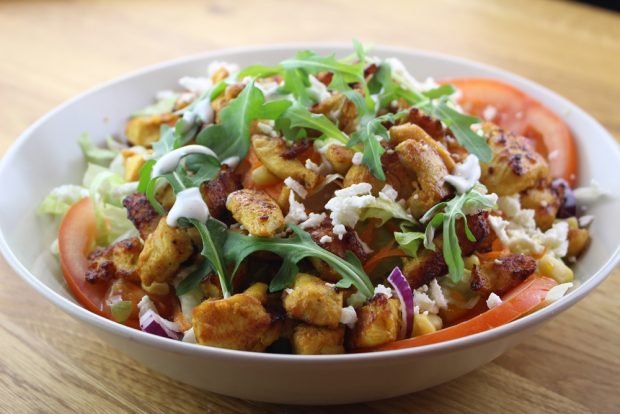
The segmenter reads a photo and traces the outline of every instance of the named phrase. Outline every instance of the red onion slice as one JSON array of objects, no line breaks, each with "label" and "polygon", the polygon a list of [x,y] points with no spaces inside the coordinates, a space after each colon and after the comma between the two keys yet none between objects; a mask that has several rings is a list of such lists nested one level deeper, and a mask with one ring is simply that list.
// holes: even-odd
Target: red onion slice
[{"label": "red onion slice", "polygon": [[412,290],[408,282],[399,267],[395,267],[390,274],[387,279],[393,287],[397,294],[401,303],[401,313],[403,321],[403,328],[400,335],[404,338],[408,338],[411,336],[413,327],[414,307],[414,298]]},{"label": "red onion slice", "polygon": [[163,318],[158,314],[157,310],[151,300],[145,295],[138,305],[139,307],[139,321],[140,329],[145,332],[156,335],[177,340],[181,339],[183,335],[176,323],[167,320]]}]

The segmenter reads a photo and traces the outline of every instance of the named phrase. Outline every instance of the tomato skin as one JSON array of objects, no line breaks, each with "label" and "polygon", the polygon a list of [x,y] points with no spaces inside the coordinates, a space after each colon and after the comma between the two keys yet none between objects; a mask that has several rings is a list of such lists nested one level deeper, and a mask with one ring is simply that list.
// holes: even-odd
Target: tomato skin
[{"label": "tomato skin", "polygon": [[[569,129],[562,119],[542,104],[522,91],[508,84],[497,80],[484,78],[457,78],[444,81],[453,85],[459,89],[462,95],[458,100],[465,112],[494,123],[517,134],[530,138],[534,142],[536,150],[548,159],[551,178],[565,178],[573,188],[576,184],[578,171],[577,149],[574,138]],[[487,112],[486,116],[493,115],[490,120],[485,118],[485,110],[490,107],[496,111]]]},{"label": "tomato skin", "polygon": [[375,351],[380,351],[402,349],[437,343],[459,338],[482,332],[508,323],[538,308],[543,302],[549,290],[558,284],[555,280],[534,274],[510,292],[505,295],[501,304],[471,319],[429,334],[393,342],[371,349]]},{"label": "tomato skin", "polygon": [[109,318],[110,314],[105,302],[106,293],[109,287],[109,283],[91,283],[86,281],[85,276],[88,265],[87,257],[95,244],[96,225],[94,207],[89,198],[84,198],[71,207],[61,221],[59,229],[58,242],[60,262],[67,285],[74,296],[85,308],[99,315]]}]

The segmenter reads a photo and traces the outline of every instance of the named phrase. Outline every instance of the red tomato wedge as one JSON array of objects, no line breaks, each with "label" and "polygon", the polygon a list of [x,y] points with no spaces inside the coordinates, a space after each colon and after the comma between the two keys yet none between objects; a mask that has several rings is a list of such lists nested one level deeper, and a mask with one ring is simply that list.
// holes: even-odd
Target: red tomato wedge
[{"label": "red tomato wedge", "polygon": [[549,290],[558,284],[555,280],[537,275],[532,275],[516,288],[505,295],[501,304],[471,319],[441,330],[428,334],[412,338],[389,343],[371,350],[380,351],[402,349],[437,343],[459,338],[482,332],[508,323],[534,310],[543,303]]},{"label": "red tomato wedge", "polygon": [[110,284],[105,283],[91,284],[84,279],[87,267],[87,256],[94,246],[96,227],[94,208],[90,198],[84,198],[69,209],[62,221],[59,229],[58,242],[61,266],[68,286],[76,299],[87,309],[99,315],[109,318],[109,309],[105,304],[104,299]]},{"label": "red tomato wedge", "polygon": [[575,187],[578,170],[577,151],[575,142],[570,130],[560,117],[533,98],[513,86],[497,80],[482,78],[458,78],[443,81],[453,85],[461,91],[462,95],[459,101],[465,112],[494,123],[517,134],[525,136],[533,140],[538,151],[549,160],[550,175],[555,178],[563,178],[569,182],[571,186]]}]

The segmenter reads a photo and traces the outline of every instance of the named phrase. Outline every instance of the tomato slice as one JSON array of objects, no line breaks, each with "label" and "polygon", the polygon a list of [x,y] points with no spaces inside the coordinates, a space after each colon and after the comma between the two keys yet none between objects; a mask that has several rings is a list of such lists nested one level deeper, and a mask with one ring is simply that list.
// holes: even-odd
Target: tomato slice
[{"label": "tomato slice", "polygon": [[550,175],[555,178],[563,178],[569,182],[571,186],[575,186],[578,171],[577,150],[575,142],[569,128],[557,115],[533,98],[513,86],[497,80],[482,78],[457,78],[444,81],[455,86],[461,91],[462,95],[459,102],[466,112],[485,120],[490,121],[517,134],[525,136],[533,140],[537,151],[548,159],[550,168]]},{"label": "tomato slice", "polygon": [[532,275],[520,285],[505,295],[501,304],[471,319],[432,333],[408,339],[392,342],[373,349],[379,351],[411,348],[455,339],[482,332],[508,323],[534,310],[543,303],[548,292],[551,288],[557,285],[556,281],[550,278]]},{"label": "tomato slice", "polygon": [[110,318],[109,309],[105,304],[105,297],[110,283],[90,283],[86,281],[85,276],[88,265],[87,256],[95,244],[96,225],[94,207],[89,198],[84,198],[70,208],[62,220],[59,228],[58,243],[61,267],[68,286],[76,299],[87,309],[102,316]]}]

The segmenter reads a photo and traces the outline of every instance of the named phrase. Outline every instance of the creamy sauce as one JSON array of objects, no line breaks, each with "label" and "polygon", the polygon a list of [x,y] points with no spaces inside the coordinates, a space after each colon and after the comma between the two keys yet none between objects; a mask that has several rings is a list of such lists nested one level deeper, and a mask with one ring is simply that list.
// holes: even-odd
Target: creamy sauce
[{"label": "creamy sauce", "polygon": [[231,156],[231,157],[224,159],[221,163],[221,164],[229,166],[231,169],[235,169],[238,165],[240,162],[240,157],[236,156]]},{"label": "creamy sauce", "polygon": [[209,216],[209,211],[208,207],[204,201],[198,187],[191,187],[176,194],[176,200],[167,217],[166,221],[169,227],[177,227],[179,218],[195,219],[205,224]]},{"label": "creamy sauce", "polygon": [[471,154],[461,163],[456,165],[453,174],[445,176],[445,181],[453,186],[458,194],[463,194],[469,190],[479,181],[481,174],[481,170],[478,158],[475,155]]},{"label": "creamy sauce", "polygon": [[162,157],[157,161],[152,170],[151,177],[155,177],[174,171],[182,158],[187,155],[196,153],[197,154],[203,154],[212,156],[217,158],[217,156],[210,148],[200,145],[188,145],[172,151]]}]

